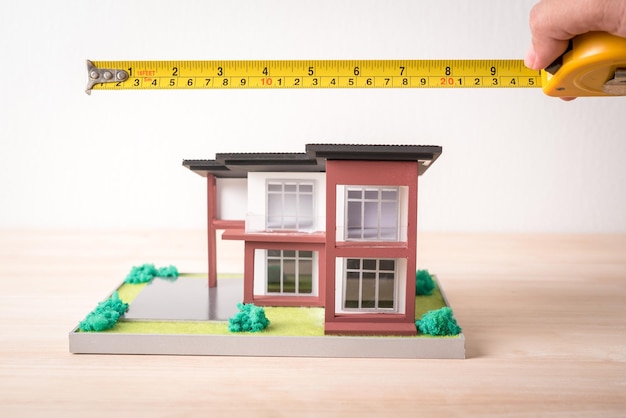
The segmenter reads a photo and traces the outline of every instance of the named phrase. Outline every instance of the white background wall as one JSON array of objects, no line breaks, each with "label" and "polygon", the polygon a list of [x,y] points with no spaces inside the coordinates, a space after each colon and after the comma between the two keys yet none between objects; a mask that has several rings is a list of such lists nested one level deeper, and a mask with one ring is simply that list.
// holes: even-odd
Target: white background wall
[{"label": "white background wall", "polygon": [[247,151],[303,151],[305,143],[318,142],[435,144],[444,146],[444,154],[421,180],[420,222],[422,230],[449,231],[515,231],[626,232],[626,136],[624,128],[625,98],[581,99],[568,103],[544,96],[540,90],[347,90],[95,92],[87,97],[85,60],[210,59],[348,59],[523,58],[529,42],[528,13],[534,0],[398,1],[160,1],[25,0],[0,2],[0,227],[59,228],[205,228],[205,181],[181,166],[182,159],[212,158],[216,152]]}]

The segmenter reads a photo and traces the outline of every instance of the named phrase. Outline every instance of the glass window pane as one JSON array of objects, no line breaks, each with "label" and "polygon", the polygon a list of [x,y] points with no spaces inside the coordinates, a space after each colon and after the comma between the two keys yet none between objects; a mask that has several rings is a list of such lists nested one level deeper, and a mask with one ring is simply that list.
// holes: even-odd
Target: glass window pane
[{"label": "glass window pane", "polygon": [[374,228],[370,228],[368,229],[364,229],[363,231],[362,238],[365,240],[374,240],[378,239],[378,231]]},{"label": "glass window pane", "polygon": [[347,219],[348,227],[353,228],[361,226],[361,202],[357,201],[358,202],[348,202],[348,206]]},{"label": "glass window pane", "polygon": [[366,270],[375,271],[376,269],[377,260],[375,259],[364,259],[363,262],[363,270]]},{"label": "glass window pane", "polygon": [[360,265],[361,260],[359,259],[347,259],[346,263],[347,267],[347,269],[353,270],[357,270],[360,269]]},{"label": "glass window pane", "polygon": [[279,194],[268,194],[268,216],[282,216],[282,196]]},{"label": "glass window pane", "polygon": [[397,239],[397,229],[395,228],[381,228],[379,232],[379,236],[381,240],[388,241],[396,241]]},{"label": "glass window pane", "polygon": [[381,259],[379,262],[379,270],[384,271],[394,271],[395,269],[395,260],[389,259]]},{"label": "glass window pane", "polygon": [[394,275],[393,273],[379,273],[379,299],[378,308],[385,309],[393,309],[394,307],[395,292]]},{"label": "glass window pane", "polygon": [[311,259],[313,255],[313,252],[311,251],[300,251],[299,250],[298,255],[301,259],[303,258],[307,258]]},{"label": "glass window pane", "polygon": [[313,218],[313,209],[314,207],[313,196],[309,194],[299,196],[298,215],[299,217],[308,218]]},{"label": "glass window pane", "polygon": [[345,300],[344,304],[344,308],[359,308],[359,272],[347,272],[346,279]]},{"label": "glass window pane", "polygon": [[389,228],[394,227],[398,224],[398,212],[396,202],[381,202],[381,227]]},{"label": "glass window pane", "polygon": [[313,191],[313,185],[311,184],[300,184],[299,187],[299,191],[302,193],[312,193]]},{"label": "glass window pane", "polygon": [[288,229],[293,230],[297,229],[297,218],[294,216],[285,216],[283,219],[283,226],[282,224],[283,229]]},{"label": "glass window pane", "polygon": [[296,293],[296,287],[295,260],[291,259],[283,259],[283,293]]},{"label": "glass window pane", "polygon": [[269,193],[270,192],[281,192],[282,190],[282,184],[271,183],[267,185]]},{"label": "glass window pane", "polygon": [[283,257],[288,258],[286,257],[292,258],[296,257],[295,256],[296,251],[294,250],[284,250],[283,253]]},{"label": "glass window pane", "polygon": [[313,264],[311,260],[301,259],[299,263],[299,274],[298,279],[299,283],[298,288],[299,293],[306,294],[312,293],[312,280]]},{"label": "glass window pane", "polygon": [[268,292],[273,292],[277,293],[281,291],[281,282],[280,278],[281,276],[280,259],[269,259],[267,262],[267,288]]},{"label": "glass window pane", "polygon": [[296,216],[298,212],[297,211],[297,200],[296,195],[290,194],[286,194],[285,196],[284,194],[283,205],[283,214],[287,216]]},{"label": "glass window pane", "polygon": [[366,190],[365,193],[364,198],[367,200],[378,200],[379,198],[379,190],[375,189],[376,190]]},{"label": "glass window pane", "polygon": [[358,189],[359,190],[353,189],[349,190],[348,191],[348,199],[362,199],[362,190]]},{"label": "glass window pane", "polygon": [[297,190],[297,184],[285,184],[284,187],[285,192],[290,193],[295,193]]},{"label": "glass window pane", "polygon": [[299,205],[300,213],[305,215],[310,214],[308,215],[312,214],[313,207],[314,205],[313,200],[313,196],[310,194],[302,194],[300,195],[299,196]]},{"label": "glass window pane", "polygon": [[362,282],[362,296],[361,307],[365,309],[371,309],[376,307],[376,273],[372,272],[364,272]]},{"label": "glass window pane", "polygon": [[281,219],[282,218],[278,217],[271,216],[267,218],[267,228],[270,229],[278,229],[282,228]]},{"label": "glass window pane", "polygon": [[365,228],[378,228],[378,202],[364,202],[364,220],[363,224]]},{"label": "glass window pane", "polygon": [[313,218],[309,218],[299,217],[298,220],[298,224],[295,229],[302,230],[308,230],[312,229],[314,225]]},{"label": "glass window pane", "polygon": [[352,239],[358,239],[362,238],[362,229],[361,204],[360,200],[355,202],[348,202],[347,215],[347,238]]},{"label": "glass window pane", "polygon": [[279,250],[267,250],[267,253],[268,257],[280,257],[281,253],[281,251]]},{"label": "glass window pane", "polygon": [[388,190],[388,189],[382,191],[381,199],[384,200],[391,200],[396,201],[397,199],[397,190]]}]

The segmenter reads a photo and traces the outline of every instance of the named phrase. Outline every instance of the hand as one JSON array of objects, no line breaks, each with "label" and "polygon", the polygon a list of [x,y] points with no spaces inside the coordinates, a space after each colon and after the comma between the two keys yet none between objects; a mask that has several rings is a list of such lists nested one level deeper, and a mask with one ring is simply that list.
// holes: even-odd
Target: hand
[{"label": "hand", "polygon": [[532,36],[532,43],[525,58],[525,66],[536,70],[543,69],[550,64],[566,50],[570,39],[577,35],[593,31],[602,31],[626,38],[626,0],[542,0],[532,8],[530,15],[530,28]]}]

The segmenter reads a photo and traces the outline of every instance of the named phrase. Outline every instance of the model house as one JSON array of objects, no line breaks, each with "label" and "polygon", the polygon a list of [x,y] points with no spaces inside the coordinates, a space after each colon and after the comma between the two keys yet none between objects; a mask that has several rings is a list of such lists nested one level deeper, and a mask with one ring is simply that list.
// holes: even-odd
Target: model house
[{"label": "model house", "polygon": [[325,334],[415,335],[415,291],[418,179],[442,152],[441,147],[414,145],[362,145],[308,144],[304,153],[218,153],[214,160],[185,160],[182,165],[207,178],[209,287],[217,285],[216,243],[218,231],[222,231],[221,239],[244,241],[244,287],[243,302],[263,306],[315,306],[325,308]]}]

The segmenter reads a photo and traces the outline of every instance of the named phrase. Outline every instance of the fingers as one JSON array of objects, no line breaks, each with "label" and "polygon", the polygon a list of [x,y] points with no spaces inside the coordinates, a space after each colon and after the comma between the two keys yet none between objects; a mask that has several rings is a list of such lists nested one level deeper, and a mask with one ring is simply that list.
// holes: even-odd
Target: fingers
[{"label": "fingers", "polygon": [[531,9],[529,22],[532,35],[532,43],[525,60],[525,64],[531,69],[543,69],[555,60],[566,50],[569,40],[577,35],[593,31],[603,31],[626,37],[626,0],[542,0]]},{"label": "fingers", "polygon": [[542,69],[546,67],[565,51],[569,40],[576,35],[587,32],[588,22],[590,18],[585,9],[590,7],[591,0],[542,0],[531,9],[529,22],[532,35],[532,43],[528,55],[528,67],[535,69]]}]

